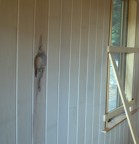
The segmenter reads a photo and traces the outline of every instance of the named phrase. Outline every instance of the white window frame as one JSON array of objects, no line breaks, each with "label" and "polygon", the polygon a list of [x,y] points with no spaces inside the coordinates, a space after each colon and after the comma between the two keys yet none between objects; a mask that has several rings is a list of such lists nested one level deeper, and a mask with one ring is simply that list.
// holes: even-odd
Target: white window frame
[{"label": "white window frame", "polygon": [[[133,125],[133,119],[132,114],[130,110],[130,106],[125,94],[124,90],[122,86],[122,82],[119,75],[117,66],[112,54],[113,52],[108,51],[109,55],[109,59],[112,65],[114,72],[115,77],[117,82],[118,89],[120,94],[120,96],[124,109],[125,113],[128,123],[130,130],[134,143],[135,144],[139,144],[139,140],[137,136],[137,134]],[[135,49],[136,48],[131,48],[130,51],[128,47],[126,48],[121,48],[122,53],[139,53],[139,48]],[[113,48],[109,47],[109,51],[111,48],[113,51]],[[118,53],[119,53],[119,51],[115,51]]]},{"label": "white window frame", "polygon": [[[127,18],[125,17],[123,17],[123,15],[127,15],[128,13],[127,14],[128,9],[126,5],[126,1],[129,1],[127,0],[121,0],[122,4],[122,8],[121,13],[122,13],[121,20],[121,31],[120,29],[121,33],[119,46],[120,44],[121,48],[122,46],[126,45],[127,35],[126,37],[127,33],[126,35],[127,29],[127,21],[126,23]],[[123,66],[125,62],[125,56],[121,56],[121,52],[120,54],[119,69],[120,73],[120,77],[124,80],[125,80],[125,74],[124,70],[125,72],[125,66],[123,69],[122,65]],[[111,30],[109,38],[110,42],[109,40],[109,45],[112,45],[112,32],[111,34],[112,30],[113,14],[113,0],[111,0],[111,13],[110,28],[110,32]],[[110,91],[109,86],[108,84],[107,85],[107,99],[106,112],[115,110],[116,108],[112,110],[109,109],[109,100],[110,96],[109,89]],[[108,59],[107,78],[107,83],[111,82],[110,81],[111,77],[109,76],[111,75],[110,68],[110,64]],[[116,106],[117,108],[121,106],[121,102],[120,100],[119,93],[114,93],[117,95],[116,98]],[[114,47],[112,48],[118,48],[116,47],[112,46]]]},{"label": "white window frame", "polygon": [[[132,126],[131,117],[132,114],[136,113],[138,109],[135,105],[136,101],[137,100],[132,97],[133,76],[134,60],[134,53],[139,53],[139,48],[135,48],[135,40],[136,22],[137,3],[135,0],[129,0],[129,11],[128,16],[129,14],[128,25],[128,42],[127,46],[129,47],[117,47],[117,48],[109,46],[107,50],[108,54],[108,62],[109,64],[109,59],[110,57],[110,61],[113,63],[111,55],[111,53],[127,53],[128,55],[126,59],[126,62],[128,66],[128,70],[130,68],[132,76],[129,77],[128,73],[126,73],[126,77],[125,82],[126,83],[125,87],[126,91],[125,92],[119,86],[119,90],[121,89],[122,91],[121,95],[120,93],[121,99],[124,97],[126,99],[124,100],[122,100],[122,101],[123,105],[108,113],[107,106],[106,104],[106,112],[104,116],[105,127],[103,131],[104,132],[108,132],[120,123],[124,121],[126,118],[128,121],[129,125],[132,135],[135,144],[138,140],[138,139],[136,135]],[[127,83],[127,80],[128,82],[130,77],[131,84]],[[128,89],[130,85],[130,92]],[[114,69],[116,68],[113,65]],[[118,79],[117,82],[119,83]],[[108,97],[107,100],[105,101],[108,101]],[[113,122],[111,121],[116,120]],[[126,98],[127,96],[127,101]],[[132,20],[132,24],[131,22]],[[126,96],[125,95],[126,92]],[[130,110],[129,108],[130,106]],[[124,104],[125,103],[127,104]]]}]

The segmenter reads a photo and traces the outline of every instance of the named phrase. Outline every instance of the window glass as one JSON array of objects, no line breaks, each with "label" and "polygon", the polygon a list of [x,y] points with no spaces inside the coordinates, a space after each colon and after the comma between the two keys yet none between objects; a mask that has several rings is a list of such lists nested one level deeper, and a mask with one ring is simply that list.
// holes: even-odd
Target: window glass
[{"label": "window glass", "polygon": [[[127,29],[127,0],[126,2],[122,0],[113,0],[112,5],[112,18],[111,31],[110,35],[111,35],[110,41],[110,45],[115,47],[126,46],[126,42],[127,36],[126,37]],[[119,94],[116,81],[114,75],[113,69],[111,63],[109,65],[109,78],[108,83],[109,81],[108,94],[108,111],[112,111],[113,110],[121,105],[121,100],[120,102]],[[125,57],[127,57],[123,54],[114,54],[113,56],[118,68],[120,76],[123,81],[123,86],[124,88],[125,70]]]},{"label": "window glass", "polygon": [[113,0],[112,11],[112,26],[111,30],[112,28],[111,33],[111,44],[114,46],[120,46],[121,44],[121,38],[122,34],[121,36],[122,30],[121,31],[122,27],[122,6],[123,8],[122,4],[123,4],[121,0]]}]

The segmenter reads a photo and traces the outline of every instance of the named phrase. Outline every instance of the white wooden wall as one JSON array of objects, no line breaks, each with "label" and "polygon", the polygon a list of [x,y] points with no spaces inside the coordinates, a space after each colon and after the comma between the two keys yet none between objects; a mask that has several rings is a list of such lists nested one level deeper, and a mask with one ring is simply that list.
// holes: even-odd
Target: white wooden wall
[{"label": "white wooden wall", "polygon": [[[107,54],[106,49],[108,44],[110,9],[110,0],[11,0],[0,0],[0,143],[3,144],[128,144],[129,140],[129,133],[127,123],[124,122],[108,133],[104,134],[100,131],[104,128],[103,121],[103,115],[105,111],[106,80]],[[43,47],[47,55],[47,68],[43,77],[42,84],[42,90],[36,97],[36,90],[33,88],[36,87],[36,80],[34,79],[33,66],[33,59],[37,52],[40,34],[43,38]],[[35,115],[33,116],[34,107],[35,105]]]}]

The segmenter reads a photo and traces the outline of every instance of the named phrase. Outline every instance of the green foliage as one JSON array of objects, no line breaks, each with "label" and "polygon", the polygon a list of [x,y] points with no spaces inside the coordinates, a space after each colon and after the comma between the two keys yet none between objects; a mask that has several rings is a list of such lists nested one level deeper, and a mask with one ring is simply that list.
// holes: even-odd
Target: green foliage
[{"label": "green foliage", "polygon": [[112,38],[111,42],[112,40],[112,45],[115,46],[120,46],[121,38],[121,27],[122,13],[122,1],[120,0],[113,0],[113,4],[112,19]]}]

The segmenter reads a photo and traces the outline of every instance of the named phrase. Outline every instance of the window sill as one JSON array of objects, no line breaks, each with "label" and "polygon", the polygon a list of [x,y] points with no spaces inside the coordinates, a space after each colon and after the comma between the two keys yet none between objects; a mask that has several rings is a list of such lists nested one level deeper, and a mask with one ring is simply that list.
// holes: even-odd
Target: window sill
[{"label": "window sill", "polygon": [[[109,122],[107,122],[107,125],[106,128],[101,132],[105,133],[109,132],[111,130],[121,123],[127,119],[125,113],[124,113],[120,115],[115,117],[116,118],[111,119],[111,121]],[[131,114],[134,115],[139,109],[139,108],[137,108],[133,110],[132,109]]]},{"label": "window sill", "polygon": [[[107,122],[116,117],[124,113],[124,108],[125,107],[121,106],[117,108],[112,111],[108,112],[104,115],[104,121]],[[134,107],[135,105],[135,100],[134,99],[128,102],[129,106],[130,107]]]}]

